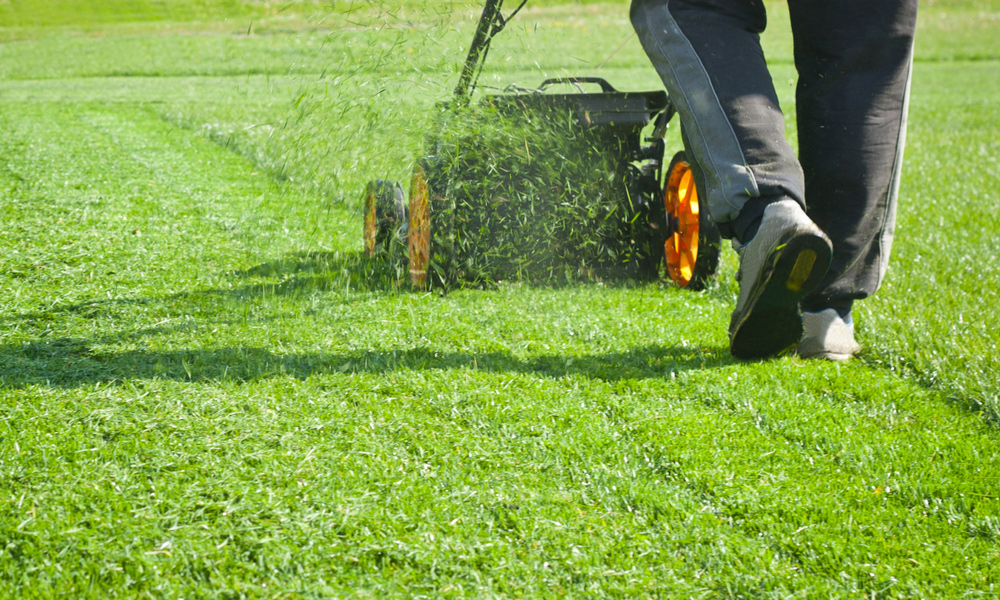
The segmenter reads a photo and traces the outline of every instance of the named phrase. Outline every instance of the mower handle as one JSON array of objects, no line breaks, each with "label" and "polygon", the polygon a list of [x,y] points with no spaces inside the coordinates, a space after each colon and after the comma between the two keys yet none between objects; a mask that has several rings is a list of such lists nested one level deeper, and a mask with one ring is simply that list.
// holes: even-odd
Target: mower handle
[{"label": "mower handle", "polygon": [[498,21],[498,17],[502,20],[501,11],[502,0],[487,0],[482,13],[465,63],[457,86],[454,93],[460,103],[468,102],[477,66],[484,59],[489,47],[493,34],[503,28],[504,21]]},{"label": "mower handle", "polygon": [[539,87],[539,90],[543,90],[550,85],[555,84],[569,84],[592,83],[600,85],[603,92],[610,93],[618,92],[610,83],[604,79],[599,77],[564,77],[562,78],[554,78],[543,81]]}]

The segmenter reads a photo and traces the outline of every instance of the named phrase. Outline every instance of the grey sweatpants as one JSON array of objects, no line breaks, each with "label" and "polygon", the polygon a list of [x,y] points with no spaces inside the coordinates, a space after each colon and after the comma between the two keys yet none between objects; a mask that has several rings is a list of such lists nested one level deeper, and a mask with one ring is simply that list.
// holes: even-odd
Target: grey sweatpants
[{"label": "grey sweatpants", "polygon": [[710,212],[725,237],[740,237],[744,227],[758,219],[769,202],[784,198],[797,200],[834,243],[833,263],[823,283],[801,303],[804,309],[849,308],[853,300],[873,295],[884,275],[892,241],[905,133],[917,0],[788,0],[798,75],[796,102],[799,155],[795,155],[784,134],[784,120],[758,38],[767,23],[762,0],[632,0],[631,20],[645,49],[679,111],[687,150],[696,163]]}]

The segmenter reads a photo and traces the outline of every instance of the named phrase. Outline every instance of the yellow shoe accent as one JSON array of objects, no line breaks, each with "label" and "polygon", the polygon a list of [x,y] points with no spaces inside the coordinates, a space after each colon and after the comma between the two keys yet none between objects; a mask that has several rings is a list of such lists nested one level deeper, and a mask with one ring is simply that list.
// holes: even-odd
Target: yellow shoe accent
[{"label": "yellow shoe accent", "polygon": [[805,250],[798,255],[785,286],[791,291],[796,292],[800,291],[812,272],[817,256],[814,250]]}]

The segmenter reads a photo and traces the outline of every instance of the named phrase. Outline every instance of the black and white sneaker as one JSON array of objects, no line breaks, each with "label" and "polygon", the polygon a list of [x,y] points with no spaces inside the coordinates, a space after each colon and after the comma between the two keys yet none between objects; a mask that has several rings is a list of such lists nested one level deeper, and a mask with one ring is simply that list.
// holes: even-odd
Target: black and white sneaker
[{"label": "black and white sneaker", "polygon": [[828,237],[811,221],[797,202],[787,199],[768,205],[764,211],[758,231],[750,241],[736,247],[740,258],[739,272],[740,294],[729,328],[731,354],[736,358],[752,360],[780,355],[794,347],[802,337],[802,320],[798,303],[819,284],[829,267],[832,256],[832,245]]}]

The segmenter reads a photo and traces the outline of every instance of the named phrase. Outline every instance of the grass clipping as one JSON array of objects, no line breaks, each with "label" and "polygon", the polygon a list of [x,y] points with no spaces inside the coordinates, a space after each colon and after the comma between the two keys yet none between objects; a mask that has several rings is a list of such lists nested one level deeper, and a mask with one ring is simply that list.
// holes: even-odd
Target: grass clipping
[{"label": "grass clipping", "polygon": [[513,278],[549,284],[587,279],[655,278],[664,247],[649,223],[650,211],[641,195],[628,192],[629,173],[635,169],[628,161],[629,141],[606,128],[580,126],[570,110],[501,111],[487,103],[448,114],[432,142],[434,168],[441,169],[447,196],[454,207],[451,236],[451,279],[467,283],[482,283]]}]

